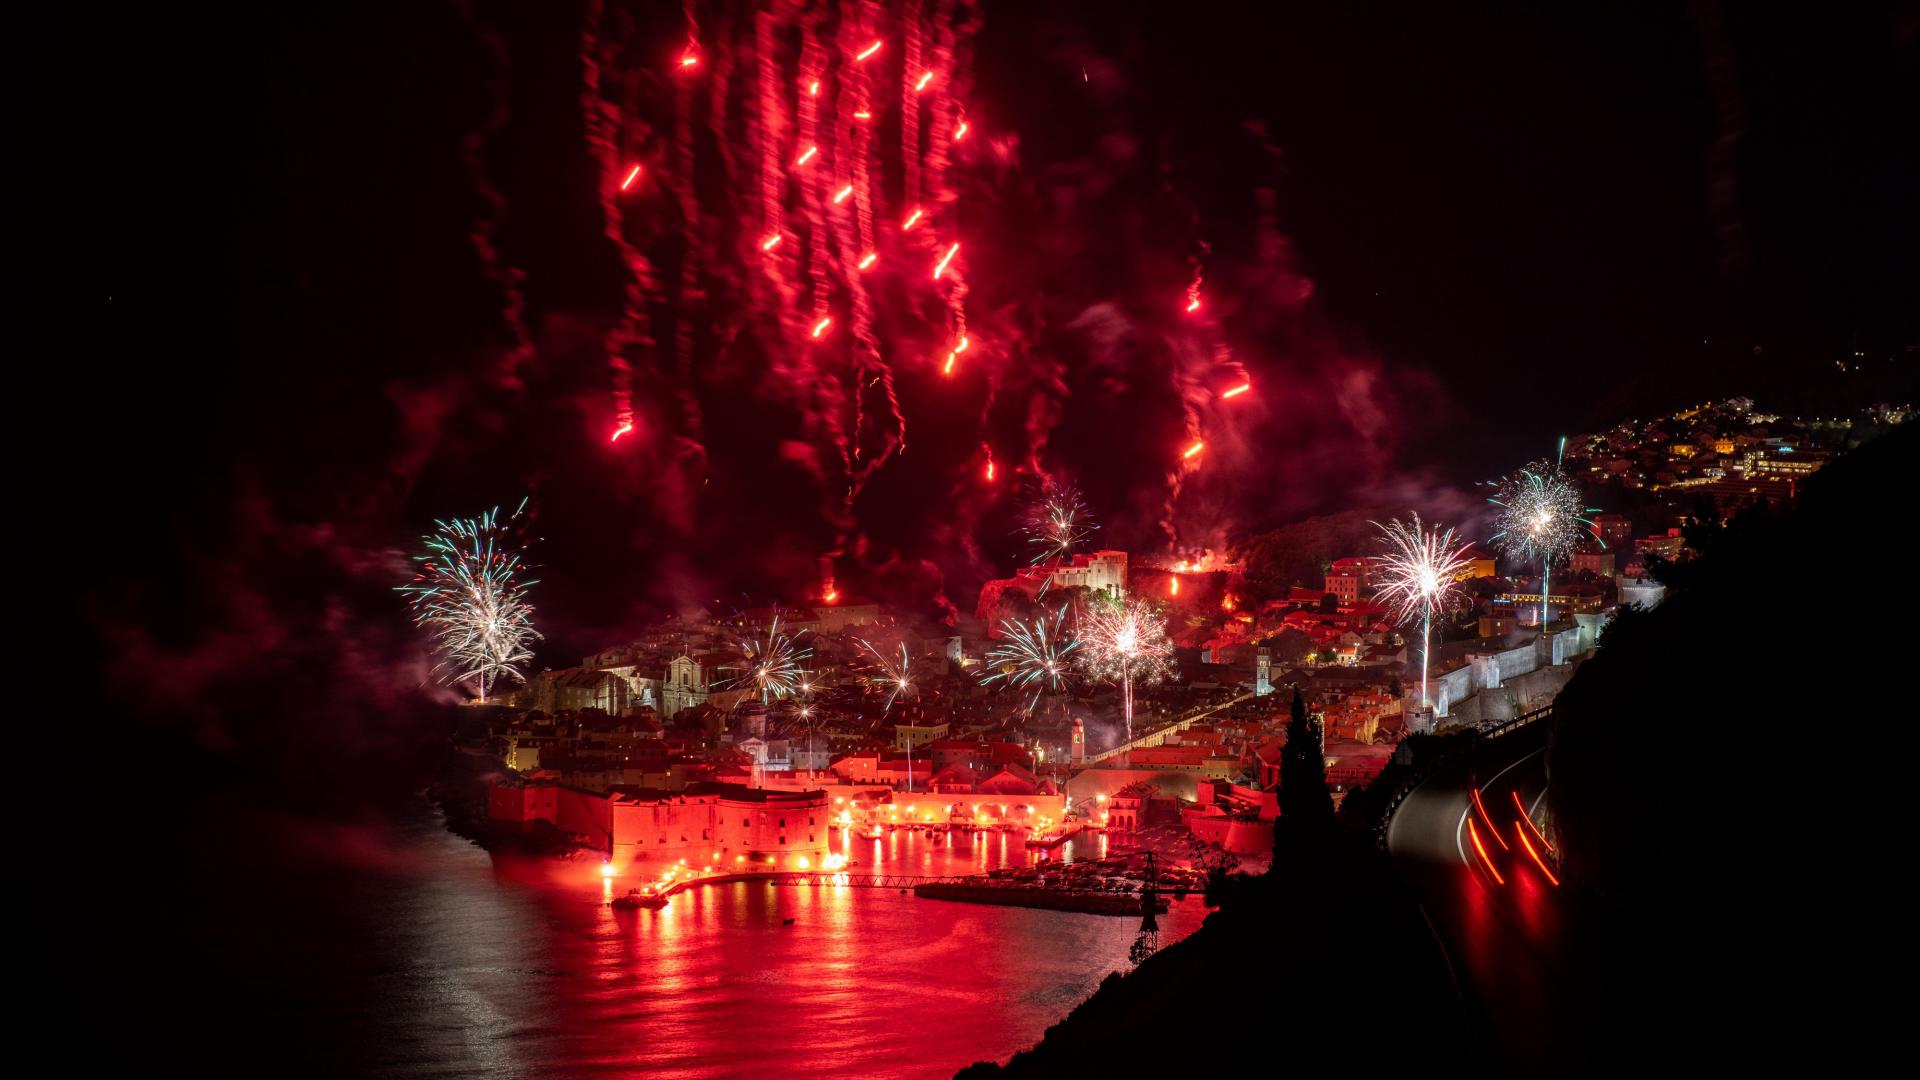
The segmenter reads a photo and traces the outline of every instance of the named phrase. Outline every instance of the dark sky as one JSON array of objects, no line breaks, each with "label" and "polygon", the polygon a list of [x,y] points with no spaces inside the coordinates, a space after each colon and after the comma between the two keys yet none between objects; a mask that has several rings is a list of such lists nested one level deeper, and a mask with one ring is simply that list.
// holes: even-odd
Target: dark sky
[{"label": "dark sky", "polygon": [[[1236,435],[1234,467],[1189,485],[1182,513],[1240,529],[1339,506],[1398,477],[1441,489],[1499,472],[1546,450],[1556,436],[1680,402],[1744,392],[1791,410],[1858,396],[1832,360],[1860,349],[1882,385],[1910,391],[1916,335],[1913,8],[1695,4],[988,4],[974,64],[981,125],[1018,136],[1018,176],[976,178],[1006,240],[1034,221],[1035,255],[1005,241],[978,268],[1043,293],[1057,311],[1150,292],[1192,233],[1206,238],[1224,322],[1294,396]],[[386,605],[390,555],[432,519],[535,493],[544,535],[544,609],[559,661],[689,590],[805,591],[829,534],[774,455],[786,418],[758,399],[712,414],[711,469],[695,482],[652,448],[622,459],[599,451],[605,371],[594,342],[619,301],[619,269],[603,241],[578,108],[577,5],[476,3],[344,4],[122,9],[100,30],[109,62],[76,95],[96,142],[100,252],[85,280],[91,360],[74,370],[119,417],[85,453],[128,520],[148,523],[153,560],[100,576],[90,609],[129,681],[183,668],[182,701],[245,664],[311,664],[327,681],[403,667],[410,640]],[[872,545],[842,570],[863,589],[923,603],[940,582],[964,611],[973,578],[1005,548],[1006,507],[928,478],[974,467],[972,434],[934,418],[916,453],[953,453],[877,481],[855,530]],[[1119,542],[1150,542],[1167,418],[1069,397],[1047,464],[1078,475]],[[517,397],[475,388],[505,343],[499,292],[480,271],[469,237],[481,210],[459,141],[485,121],[496,88],[511,111],[486,160],[508,203],[496,240],[526,275],[538,360]],[[1341,397],[1346,360],[1379,384],[1368,399],[1385,411],[1364,474],[1308,464],[1353,434],[1314,419]],[[1270,318],[1254,266],[1256,191],[1270,188],[1293,270],[1312,283],[1306,307]],[[1062,191],[1088,191],[1117,130],[1131,138],[1135,170],[1087,211],[1075,263],[1048,264]],[[1076,67],[1106,79],[1101,107],[1079,94]],[[1084,370],[1067,350],[1068,384],[1079,394]],[[971,550],[957,566],[925,547]],[[1167,261],[1132,256],[1166,239]]]}]

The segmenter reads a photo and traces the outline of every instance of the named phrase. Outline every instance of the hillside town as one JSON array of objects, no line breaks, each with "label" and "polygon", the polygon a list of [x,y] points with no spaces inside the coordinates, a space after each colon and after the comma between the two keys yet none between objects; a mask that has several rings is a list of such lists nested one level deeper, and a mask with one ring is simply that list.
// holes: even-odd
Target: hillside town
[{"label": "hillside town", "polygon": [[[1645,514],[1596,513],[1590,534],[1553,577],[1543,610],[1537,569],[1507,567],[1490,551],[1469,549],[1456,581],[1468,602],[1449,615],[1430,646],[1427,699],[1420,699],[1420,636],[1395,623],[1378,593],[1382,559],[1367,551],[1327,552],[1320,577],[1265,596],[1240,563],[1218,555],[1140,562],[1118,549],[1069,554],[985,584],[971,617],[931,634],[875,602],[837,593],[799,606],[682,612],[569,667],[534,674],[506,705],[489,707],[484,749],[507,769],[491,789],[488,816],[505,827],[548,826],[617,863],[818,867],[830,857],[829,830],[1009,829],[1044,846],[1084,830],[1134,842],[1135,833],[1175,834],[1190,845],[1257,861],[1269,851],[1289,709],[1296,693],[1319,725],[1328,780],[1336,799],[1375,780],[1407,736],[1508,719],[1550,702],[1619,607],[1660,603],[1659,564],[1687,559],[1683,512],[1673,509],[1644,527]],[[1818,468],[1830,452],[1774,432],[1777,421],[1740,399],[1569,441],[1569,466],[1623,485],[1709,496],[1730,512],[1751,499],[1791,501],[1797,479]],[[1074,679],[1055,692],[1024,694],[985,685],[987,655],[1021,617],[1125,596],[1149,597],[1164,614],[1175,657],[1171,678],[1136,690],[1136,731],[1127,740],[1112,684]],[[800,681],[773,695],[753,677],[760,644],[778,639],[805,646]],[[875,658],[900,656],[902,662],[876,678]]]}]

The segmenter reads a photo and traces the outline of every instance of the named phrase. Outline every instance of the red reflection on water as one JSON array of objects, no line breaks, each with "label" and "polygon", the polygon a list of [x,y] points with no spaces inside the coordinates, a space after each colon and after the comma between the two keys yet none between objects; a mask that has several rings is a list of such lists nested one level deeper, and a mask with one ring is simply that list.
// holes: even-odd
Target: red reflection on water
[{"label": "red reflection on water", "polygon": [[[1033,1043],[1115,970],[1124,970],[1138,920],[921,899],[892,889],[729,883],[688,888],[661,910],[614,910],[606,905],[596,864],[506,859],[478,895],[443,889],[448,905],[517,903],[508,941],[517,959],[499,961],[486,974],[490,1035],[505,1041],[503,1058],[560,1074],[609,1067],[665,1077],[698,1078],[749,1075],[946,1077],[975,1060],[1006,1058]],[[958,834],[936,842],[931,834],[900,829],[871,840],[840,832],[853,873],[964,874],[1037,861],[1018,833]],[[1206,909],[1190,898],[1159,919],[1163,946],[1197,929]],[[1105,854],[1106,836],[1082,834],[1051,853],[1059,860]]]}]

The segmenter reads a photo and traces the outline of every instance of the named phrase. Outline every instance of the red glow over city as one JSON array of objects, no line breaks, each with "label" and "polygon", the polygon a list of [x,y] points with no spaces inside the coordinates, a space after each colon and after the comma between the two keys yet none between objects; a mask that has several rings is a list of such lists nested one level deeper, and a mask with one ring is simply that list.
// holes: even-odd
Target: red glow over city
[{"label": "red glow over city", "polygon": [[642,170],[642,165],[636,164],[621,183],[619,188],[623,191],[628,190],[641,174]]}]

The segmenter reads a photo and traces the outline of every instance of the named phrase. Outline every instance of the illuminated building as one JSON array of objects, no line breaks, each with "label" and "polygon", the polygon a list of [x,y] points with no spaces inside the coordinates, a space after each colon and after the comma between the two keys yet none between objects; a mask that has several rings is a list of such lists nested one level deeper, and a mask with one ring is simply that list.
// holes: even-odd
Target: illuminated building
[{"label": "illuminated building", "polygon": [[602,793],[542,782],[515,784],[497,782],[489,786],[489,818],[528,824],[540,820],[583,837],[590,848],[608,852],[615,868],[668,866],[684,861],[695,868],[719,861],[730,866],[742,856],[749,866],[791,868],[803,857],[816,864],[827,854],[828,798],[824,791],[783,791],[709,782],[695,783],[680,791],[621,786]]}]

